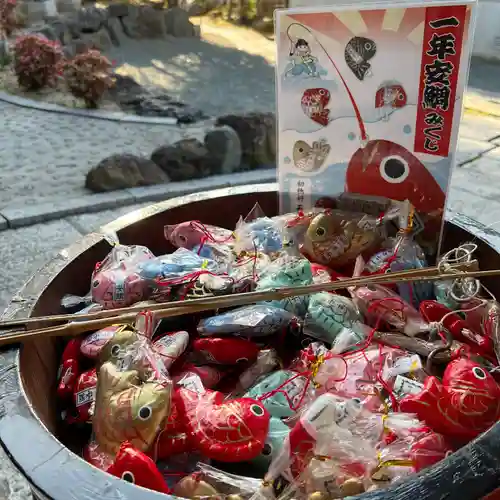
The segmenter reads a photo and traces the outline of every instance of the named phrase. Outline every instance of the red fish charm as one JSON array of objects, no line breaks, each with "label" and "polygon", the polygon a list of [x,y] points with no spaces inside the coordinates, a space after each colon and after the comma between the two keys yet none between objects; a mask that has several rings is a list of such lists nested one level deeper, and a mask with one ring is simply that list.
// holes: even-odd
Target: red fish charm
[{"label": "red fish charm", "polygon": [[442,189],[432,175],[418,159],[404,147],[387,140],[372,140],[367,143],[365,147],[357,150],[350,160],[346,173],[345,189],[347,192],[386,197],[401,201],[408,199],[417,211],[428,214],[435,213],[441,213],[444,207],[445,195]]},{"label": "red fish charm", "polygon": [[73,421],[84,422],[90,422],[94,412],[95,401],[97,388],[97,378],[96,369],[94,368],[81,374],[78,379],[77,383],[74,390],[74,402],[77,412],[77,416],[72,419]]},{"label": "red fish charm", "polygon": [[468,344],[474,352],[496,363],[493,346],[493,342],[491,338],[475,332],[472,326],[467,321],[462,319],[458,314],[453,312],[445,306],[435,301],[430,300],[426,301],[422,301],[419,307],[420,313],[427,321],[438,322],[442,321],[443,325],[453,336],[456,340]]},{"label": "red fish charm", "polygon": [[320,125],[327,126],[330,120],[329,117],[330,110],[326,108],[330,100],[330,93],[327,89],[321,88],[315,88],[304,91],[301,101],[301,104],[304,114]]},{"label": "red fish charm", "polygon": [[451,362],[445,370],[442,383],[437,378],[432,376],[427,378],[423,389],[419,394],[407,396],[400,401],[400,411],[415,414],[435,431],[440,433],[447,437],[468,440],[473,439],[486,430],[500,418],[500,388],[492,375],[476,363],[465,358],[460,358]]},{"label": "red fish charm", "polygon": [[97,468],[106,472],[113,463],[113,457],[103,451],[100,447],[95,441],[92,441],[83,448],[83,458],[89,463]]},{"label": "red fish charm", "polygon": [[376,93],[375,98],[375,108],[381,108],[387,106],[393,108],[399,108],[404,107],[407,103],[407,95],[402,85],[398,83],[391,84],[387,83],[380,86]]},{"label": "red fish charm", "polygon": [[197,366],[187,363],[182,366],[181,372],[173,374],[172,380],[176,383],[184,379],[193,375],[199,377],[202,383],[204,388],[209,389],[213,388],[222,380],[224,373],[215,367],[206,365],[201,366]]},{"label": "red fish charm", "polygon": [[190,438],[197,448],[205,457],[224,462],[236,462],[252,460],[262,452],[268,432],[270,415],[261,403],[249,398],[240,398],[222,402],[224,395],[217,392],[198,393],[184,388],[179,388],[175,393],[174,401],[183,419]]},{"label": "red fish charm", "polygon": [[225,365],[232,365],[245,362],[252,362],[256,360],[259,352],[259,347],[253,342],[242,338],[226,337],[221,337],[217,338],[212,337],[208,338],[200,338],[195,340],[192,346],[194,357],[202,362]]},{"label": "red fish charm", "polygon": [[62,357],[58,380],[59,380],[57,391],[58,396],[62,399],[69,399],[73,394],[74,388],[80,374],[80,368],[79,364],[80,354],[80,349],[82,342],[81,338],[70,339],[64,350]]},{"label": "red fish charm", "polygon": [[452,451],[442,435],[432,432],[415,441],[415,442],[410,449],[410,456],[413,463],[414,471],[417,473],[426,468],[431,466],[447,457]]},{"label": "red fish charm", "polygon": [[107,472],[126,481],[145,488],[167,494],[171,492],[153,460],[139,450],[135,448],[128,442],[124,442],[120,447],[113,464],[109,468]]},{"label": "red fish charm", "polygon": [[106,344],[113,338],[115,334],[127,328],[127,325],[123,324],[117,324],[115,325],[111,325],[95,332],[89,335],[82,341],[80,350],[83,355],[92,359],[96,359]]}]

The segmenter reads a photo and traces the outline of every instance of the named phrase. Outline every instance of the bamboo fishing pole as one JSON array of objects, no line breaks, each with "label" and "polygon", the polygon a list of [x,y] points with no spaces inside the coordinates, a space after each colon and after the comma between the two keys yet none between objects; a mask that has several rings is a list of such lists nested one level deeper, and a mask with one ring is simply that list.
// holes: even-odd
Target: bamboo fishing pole
[{"label": "bamboo fishing pole", "polygon": [[[263,291],[252,292],[216,297],[210,297],[179,302],[136,306],[81,315],[62,315],[33,318],[17,321],[0,322],[0,345],[16,342],[21,342],[41,336],[75,336],[119,323],[133,323],[137,313],[146,308],[153,311],[158,319],[246,305],[261,302],[286,299],[290,297],[369,285],[417,281],[450,280],[468,278],[476,278],[500,275],[500,270],[479,271],[477,260],[448,266],[444,272],[435,267],[419,269],[366,277],[343,279],[332,282],[292,287],[286,287]],[[45,323],[50,326],[39,327]]]}]

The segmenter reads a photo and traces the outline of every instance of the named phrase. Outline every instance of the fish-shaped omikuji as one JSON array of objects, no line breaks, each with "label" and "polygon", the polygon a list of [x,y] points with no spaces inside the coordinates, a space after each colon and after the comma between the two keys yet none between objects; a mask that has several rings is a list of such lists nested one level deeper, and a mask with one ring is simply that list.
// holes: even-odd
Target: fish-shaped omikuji
[{"label": "fish-shaped omikuji", "polygon": [[189,342],[189,334],[185,331],[178,331],[176,332],[169,333],[154,341],[152,347],[154,351],[161,359],[166,369],[169,369],[172,365],[186,349]]},{"label": "fish-shaped omikuji", "polygon": [[355,260],[360,253],[374,249],[382,237],[382,231],[376,219],[365,214],[349,213],[338,210],[325,210],[314,217],[308,227],[301,250],[308,257],[313,261],[334,268],[341,267]]},{"label": "fish-shaped omikuji", "polygon": [[295,315],[283,309],[264,304],[256,304],[235,309],[231,311],[201,320],[197,328],[199,335],[227,335],[229,334],[254,337],[266,336],[279,331],[283,328],[288,326],[291,322],[297,320]]},{"label": "fish-shaped omikuji", "polygon": [[365,77],[371,74],[371,66],[369,62],[375,55],[377,50],[376,43],[371,39],[364,37],[354,36],[347,44],[345,50],[345,62],[357,78],[361,81],[363,81]]},{"label": "fish-shaped omikuji", "polygon": [[447,457],[453,450],[442,435],[434,432],[430,432],[417,440],[410,448],[410,456],[413,463],[413,470],[418,473],[422,470],[431,466]]},{"label": "fish-shaped omikuji", "polygon": [[191,441],[205,457],[224,462],[237,462],[251,460],[262,452],[268,432],[270,416],[268,412],[261,403],[256,400],[248,398],[241,398],[223,401],[225,395],[215,392],[196,392],[180,386],[175,392],[174,402],[184,423]]},{"label": "fish-shaped omikuji", "polygon": [[305,90],[301,99],[301,104],[304,114],[320,125],[327,126],[330,120],[329,117],[330,110],[326,108],[330,100],[330,92],[324,88],[314,88]]},{"label": "fish-shaped omikuji", "polygon": [[384,197],[402,201],[408,200],[414,206],[417,211],[427,214],[441,214],[444,208],[445,194],[433,176],[421,161],[404,147],[387,140],[371,140],[366,145],[355,152],[350,161],[346,171],[345,190],[351,193]]},{"label": "fish-shaped omikuji", "polygon": [[200,221],[187,221],[176,224],[164,226],[164,233],[165,239],[178,248],[186,248],[191,250],[196,246],[205,243],[219,243],[230,244],[234,239],[232,235],[232,231],[215,226],[202,224]]},{"label": "fish-shaped omikuji", "polygon": [[59,398],[66,399],[72,397],[75,386],[76,383],[80,374],[80,350],[82,342],[82,338],[76,338],[70,340],[64,349],[59,370],[57,393]]},{"label": "fish-shaped omikuji", "polygon": [[76,414],[72,421],[85,422],[90,422],[94,414],[97,384],[97,376],[96,369],[94,368],[84,372],[79,376],[76,386],[75,386],[73,399],[76,410]]},{"label": "fish-shaped omikuji", "polygon": [[230,337],[210,337],[208,338],[200,338],[193,341],[192,348],[192,355],[193,361],[199,364],[206,364],[235,365],[239,363],[246,363],[255,361],[259,352],[259,347],[253,342],[247,339]]},{"label": "fish-shaped omikuji", "polygon": [[95,414],[93,420],[93,428],[96,441],[102,448],[104,452],[113,454],[117,453],[122,442],[127,441],[140,450],[145,451],[151,446],[162,423],[170,412],[171,383],[161,383],[157,381],[142,383],[137,370],[119,371],[113,363],[105,362],[99,370]]},{"label": "fish-shaped omikuji", "polygon": [[449,363],[445,371],[441,383],[435,376],[428,377],[421,392],[417,394],[407,396],[400,401],[400,410],[404,412],[413,413],[433,430],[447,437],[464,441],[472,439],[485,431],[500,418],[500,387],[491,374],[480,365],[466,358],[460,358]]},{"label": "fish-shaped omikuji", "polygon": [[422,301],[419,308],[420,312],[425,319],[430,322],[442,322],[443,326],[450,332],[455,339],[468,345],[473,352],[486,358],[495,361],[495,357],[492,339],[486,335],[482,335],[474,330],[473,326],[471,325],[458,314],[449,309],[445,306],[433,300]]},{"label": "fish-shaped omikuji", "polygon": [[113,463],[109,468],[107,472],[130,483],[158,492],[169,494],[170,492],[165,480],[152,459],[136,448],[130,442],[124,442],[121,445]]},{"label": "fish-shaped omikuji", "polygon": [[80,349],[82,354],[87,357],[93,359],[97,358],[106,344],[113,338],[115,334],[127,328],[127,324],[117,324],[115,325],[111,325],[95,332],[89,335],[83,339]]},{"label": "fish-shaped omikuji", "polygon": [[320,169],[323,165],[331,149],[330,145],[327,143],[326,139],[322,139],[313,142],[311,146],[306,142],[302,140],[296,141],[293,148],[293,161],[295,166],[300,170],[307,172],[314,172]]}]

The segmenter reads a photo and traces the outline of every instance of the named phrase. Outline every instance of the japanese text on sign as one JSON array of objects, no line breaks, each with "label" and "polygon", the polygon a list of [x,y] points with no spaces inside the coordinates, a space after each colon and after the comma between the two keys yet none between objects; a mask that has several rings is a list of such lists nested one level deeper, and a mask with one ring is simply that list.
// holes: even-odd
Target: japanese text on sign
[{"label": "japanese text on sign", "polygon": [[417,152],[446,157],[449,153],[449,148],[453,123],[458,77],[467,10],[467,6],[447,6],[443,7],[430,7],[426,9],[426,16],[423,41],[423,50],[421,67],[414,150]]}]

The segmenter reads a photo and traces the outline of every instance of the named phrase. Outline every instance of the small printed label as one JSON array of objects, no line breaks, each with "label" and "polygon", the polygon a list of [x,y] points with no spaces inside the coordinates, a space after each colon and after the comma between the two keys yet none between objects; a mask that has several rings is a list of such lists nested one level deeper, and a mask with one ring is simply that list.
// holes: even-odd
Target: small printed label
[{"label": "small printed label", "polygon": [[202,395],[206,392],[204,387],[199,376],[195,374],[191,373],[184,376],[178,383],[187,389]]},{"label": "small printed label", "polygon": [[410,374],[418,370],[423,368],[420,357],[417,355],[413,355],[411,356],[406,356],[399,358],[394,362],[393,366],[385,369],[383,375],[384,380],[400,375],[405,374]]},{"label": "small printed label", "polygon": [[76,406],[78,407],[92,402],[95,401],[96,393],[96,389],[97,388],[93,387],[92,388],[86,389],[77,393],[76,396]]},{"label": "small printed label", "polygon": [[394,391],[397,395],[401,396],[409,394],[416,394],[420,393],[424,386],[421,382],[399,375],[396,378],[394,385]]}]

